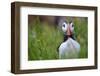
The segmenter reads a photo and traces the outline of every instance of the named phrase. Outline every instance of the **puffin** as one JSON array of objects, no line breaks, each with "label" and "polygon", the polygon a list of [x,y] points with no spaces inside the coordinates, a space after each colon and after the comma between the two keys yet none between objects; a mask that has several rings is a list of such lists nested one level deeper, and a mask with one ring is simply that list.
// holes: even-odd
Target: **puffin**
[{"label": "puffin", "polygon": [[72,59],[80,57],[79,56],[80,49],[80,45],[77,41],[74,34],[75,34],[74,31],[74,25],[72,21],[71,22],[67,23],[69,22],[64,22],[61,24],[61,28],[63,32],[63,37],[64,35],[63,41],[60,45],[58,49],[59,53],[59,59]]}]

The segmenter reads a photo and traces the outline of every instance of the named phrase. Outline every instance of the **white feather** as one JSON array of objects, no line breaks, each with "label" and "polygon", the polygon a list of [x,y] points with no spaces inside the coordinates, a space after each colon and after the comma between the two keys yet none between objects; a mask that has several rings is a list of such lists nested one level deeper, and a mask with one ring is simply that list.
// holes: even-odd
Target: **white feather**
[{"label": "white feather", "polygon": [[77,58],[79,54],[80,48],[80,44],[76,41],[71,38],[68,38],[68,40],[62,43],[59,48],[59,58]]}]

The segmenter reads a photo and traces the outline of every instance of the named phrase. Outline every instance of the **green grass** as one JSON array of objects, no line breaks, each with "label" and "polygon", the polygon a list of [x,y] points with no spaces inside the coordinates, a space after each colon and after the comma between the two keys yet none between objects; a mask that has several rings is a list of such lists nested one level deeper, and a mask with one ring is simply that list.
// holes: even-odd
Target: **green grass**
[{"label": "green grass", "polygon": [[[59,31],[59,29],[57,27],[51,26],[45,23],[41,23],[38,18],[32,22],[34,23],[29,24],[28,31],[28,60],[45,60],[58,59],[58,54],[57,49],[60,44],[63,40],[63,35],[61,31]],[[87,47],[87,22],[86,20],[80,21],[78,21],[80,20],[76,18],[74,21],[75,25],[75,35],[77,40],[80,44],[81,48],[79,58],[86,58],[87,56],[87,50],[88,52]]]},{"label": "green grass", "polygon": [[87,24],[87,18],[86,18],[83,20],[76,19],[74,20],[75,26],[75,33],[77,41],[80,43],[80,48],[81,46],[80,51],[79,58],[87,58],[88,56],[88,24],[87,26],[88,22]]},{"label": "green grass", "polygon": [[52,27],[54,26],[49,26],[46,24],[41,24],[37,19],[34,24],[31,24],[34,26],[28,29],[29,30],[28,33],[28,56],[29,60],[38,60],[53,59],[58,59],[58,54],[57,49],[58,45],[62,42],[62,36],[60,35],[62,35],[60,31],[56,28]]}]

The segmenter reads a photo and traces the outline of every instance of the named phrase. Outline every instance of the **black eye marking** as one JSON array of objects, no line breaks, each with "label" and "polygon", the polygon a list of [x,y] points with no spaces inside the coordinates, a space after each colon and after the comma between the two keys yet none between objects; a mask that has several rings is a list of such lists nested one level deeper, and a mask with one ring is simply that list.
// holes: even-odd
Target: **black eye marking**
[{"label": "black eye marking", "polygon": [[63,27],[65,27],[65,24],[63,24]]},{"label": "black eye marking", "polygon": [[73,23],[72,26],[73,27],[74,27]]}]

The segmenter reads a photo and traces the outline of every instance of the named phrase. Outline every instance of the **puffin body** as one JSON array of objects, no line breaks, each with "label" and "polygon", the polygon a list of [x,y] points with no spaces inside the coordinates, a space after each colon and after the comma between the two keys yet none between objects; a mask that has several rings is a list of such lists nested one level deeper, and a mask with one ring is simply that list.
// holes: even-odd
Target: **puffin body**
[{"label": "puffin body", "polygon": [[59,58],[62,59],[67,59],[78,58],[80,50],[80,45],[75,39],[73,35],[73,33],[74,27],[72,27],[72,23],[69,24],[65,23],[62,25],[62,29],[64,33],[64,40],[61,44],[59,48]]},{"label": "puffin body", "polygon": [[80,50],[80,46],[79,43],[71,38],[67,38],[69,39],[67,40],[60,45],[59,50],[59,58],[77,58]]}]

